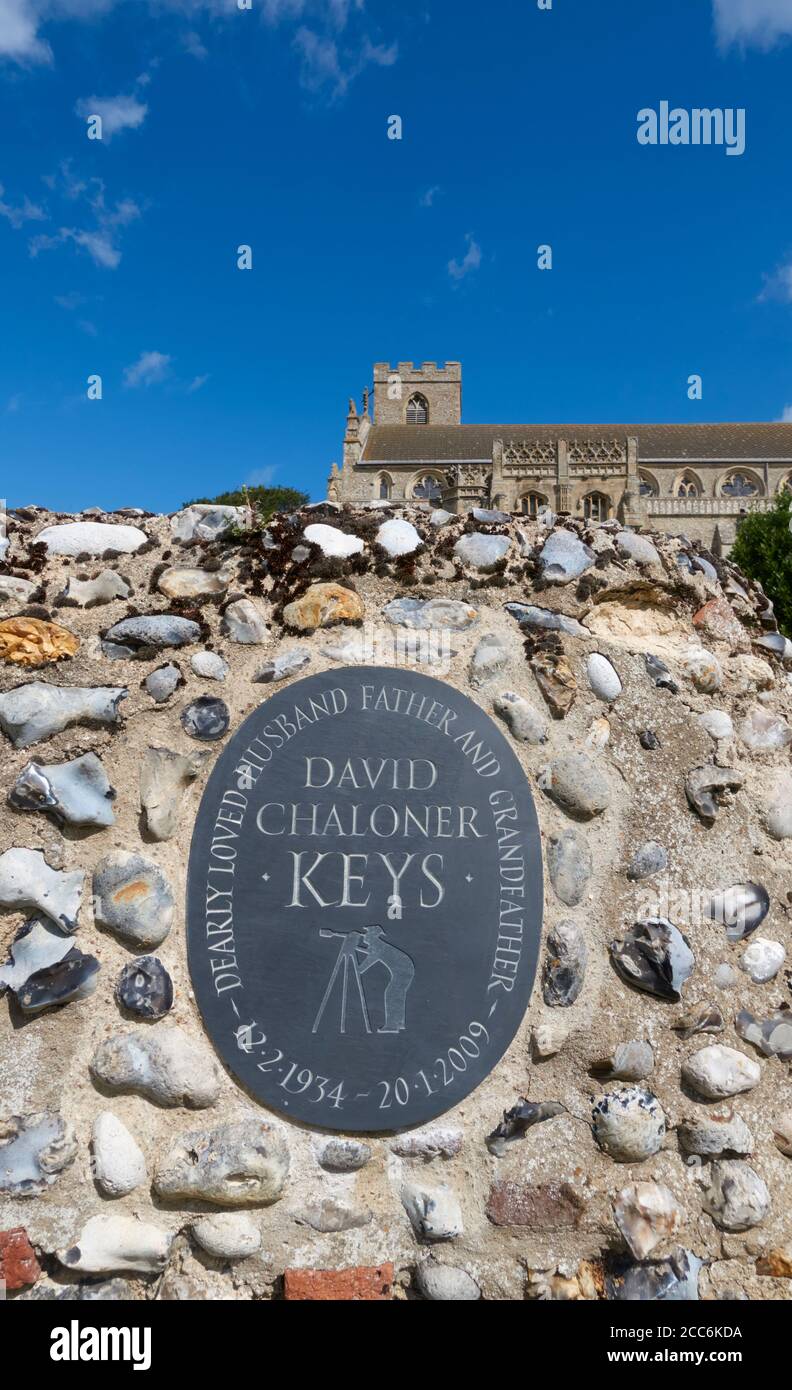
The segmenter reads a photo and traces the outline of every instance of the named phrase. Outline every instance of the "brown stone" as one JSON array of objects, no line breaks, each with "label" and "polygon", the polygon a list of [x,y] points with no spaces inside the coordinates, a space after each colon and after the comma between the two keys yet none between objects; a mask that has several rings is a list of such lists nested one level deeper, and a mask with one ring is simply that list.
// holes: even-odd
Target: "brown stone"
[{"label": "brown stone", "polygon": [[586,1202],[578,1189],[567,1183],[530,1184],[506,1180],[493,1183],[486,1208],[487,1215],[494,1225],[528,1227],[536,1231],[553,1231],[578,1228],[586,1209]]},{"label": "brown stone", "polygon": [[4,1281],[7,1290],[12,1291],[34,1284],[42,1273],[34,1251],[23,1227],[0,1231],[0,1281]]},{"label": "brown stone", "polygon": [[734,613],[730,605],[724,598],[716,597],[707,602],[693,617],[693,625],[711,639],[726,643],[732,647],[744,652],[750,650],[750,640],[748,634]]},{"label": "brown stone", "polygon": [[361,620],[364,615],[364,605],[357,593],[337,583],[324,582],[311,585],[307,591],[297,599],[285,606],[283,613],[284,624],[292,628],[307,631],[339,622]]},{"label": "brown stone", "polygon": [[57,661],[74,655],[80,647],[79,638],[62,626],[35,618],[19,617],[0,621],[0,659],[23,666],[34,667]]},{"label": "brown stone", "polygon": [[757,1274],[773,1277],[792,1279],[792,1247],[782,1248],[777,1247],[769,1250],[763,1257],[759,1259],[756,1266]]},{"label": "brown stone", "polygon": [[554,718],[563,719],[574,702],[577,692],[577,681],[565,657],[546,652],[537,652],[532,657],[530,663],[538,686]]},{"label": "brown stone", "polygon": [[391,1299],[394,1270],[391,1262],[375,1267],[352,1267],[336,1270],[308,1269],[287,1269],[284,1275],[285,1298],[289,1301],[387,1301]]}]

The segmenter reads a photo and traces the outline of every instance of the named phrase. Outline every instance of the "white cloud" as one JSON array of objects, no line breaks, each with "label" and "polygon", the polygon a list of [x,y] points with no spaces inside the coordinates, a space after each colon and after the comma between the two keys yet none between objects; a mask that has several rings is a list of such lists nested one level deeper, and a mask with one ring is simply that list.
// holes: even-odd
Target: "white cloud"
[{"label": "white cloud", "polygon": [[35,220],[39,221],[46,220],[47,214],[40,206],[31,202],[25,194],[22,203],[15,206],[4,201],[4,188],[0,183],[0,216],[6,218],[15,229],[20,228],[25,221]]},{"label": "white cloud", "polygon": [[340,97],[345,93],[351,82],[369,66],[391,66],[396,62],[398,55],[398,45],[373,45],[367,36],[357,51],[342,55],[335,40],[301,25],[296,34],[293,43],[300,57],[300,82],[305,89],[316,93],[330,88],[331,97]]},{"label": "white cloud", "polygon": [[420,207],[429,207],[433,206],[435,198],[441,191],[440,186],[432,186],[425,191],[421,196],[419,200]]},{"label": "white cloud", "polygon": [[731,45],[754,46],[766,51],[785,38],[792,36],[792,0],[713,0],[714,23],[718,40],[721,46],[725,48]]},{"label": "white cloud", "polygon": [[792,405],[788,405],[784,407],[781,418],[781,422],[792,423]]},{"label": "white cloud", "polygon": [[29,0],[0,0],[0,58],[7,58],[23,64],[48,63],[52,62],[52,52],[48,43],[38,38],[38,15]]},{"label": "white cloud", "polygon": [[187,393],[191,394],[201,389],[209,379],[209,374],[202,374],[194,377],[187,387]]},{"label": "white cloud", "polygon": [[244,485],[249,487],[262,486],[269,486],[273,482],[277,469],[277,465],[270,465],[254,471],[245,479]]},{"label": "white cloud", "polygon": [[49,185],[73,202],[84,195],[94,213],[95,225],[87,227],[61,226],[56,233],[41,233],[29,241],[29,254],[35,258],[43,251],[50,250],[69,242],[86,251],[97,266],[106,269],[116,269],[120,262],[119,230],[141,216],[140,207],[130,198],[121,199],[112,207],[106,206],[104,183],[94,178],[87,184],[74,180],[67,164],[61,171],[66,181],[63,191],[56,177],[48,179]]},{"label": "white cloud", "polygon": [[461,260],[453,259],[449,261],[447,267],[450,277],[455,281],[460,281],[480,266],[482,257],[481,248],[469,232],[466,236],[468,247],[465,255]]},{"label": "white cloud", "polygon": [[102,121],[102,141],[109,141],[113,136],[126,129],[137,129],[142,125],[148,112],[148,106],[131,95],[120,94],[113,97],[102,98],[95,96],[79,99],[75,106],[75,114],[85,120],[94,115],[100,116]]},{"label": "white cloud", "polygon": [[143,351],[137,361],[124,369],[124,386],[131,388],[156,384],[164,380],[170,372],[171,356],[157,351]]},{"label": "white cloud", "polygon": [[765,276],[765,282],[764,287],[758,298],[761,303],[770,300],[778,300],[788,303],[792,303],[792,262],[780,266],[770,275]]},{"label": "white cloud", "polygon": [[185,51],[192,56],[199,60],[205,59],[208,55],[208,51],[203,43],[199,34],[194,31],[189,31],[182,37],[182,43]]}]

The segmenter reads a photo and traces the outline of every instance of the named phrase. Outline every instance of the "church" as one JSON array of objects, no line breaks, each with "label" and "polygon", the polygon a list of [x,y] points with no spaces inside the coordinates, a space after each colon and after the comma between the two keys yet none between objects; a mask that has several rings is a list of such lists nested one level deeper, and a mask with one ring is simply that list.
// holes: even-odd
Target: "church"
[{"label": "church", "polygon": [[339,502],[426,502],[459,513],[481,505],[534,517],[542,506],[596,523],[615,518],[626,525],[685,535],[718,554],[728,554],[740,519],[746,512],[771,508],[776,493],[792,485],[792,423],[648,424],[466,424],[462,422],[462,368],[460,362],[373,364],[373,394],[366,388],[360,409],[350,400],[343,443],[343,467],[333,464],[328,483],[328,500]]}]

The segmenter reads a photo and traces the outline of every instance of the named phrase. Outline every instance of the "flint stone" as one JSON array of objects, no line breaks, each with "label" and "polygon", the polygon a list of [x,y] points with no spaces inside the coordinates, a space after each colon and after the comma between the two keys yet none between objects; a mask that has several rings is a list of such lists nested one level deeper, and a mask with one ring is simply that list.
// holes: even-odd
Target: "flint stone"
[{"label": "flint stone", "polygon": [[545,720],[525,698],[512,691],[505,691],[492,702],[495,712],[504,720],[515,740],[533,745],[541,744],[547,740],[547,725]]},{"label": "flint stone", "polygon": [[159,1164],[154,1179],[154,1188],[158,1195],[169,1200],[182,1199],[198,1199],[234,1208],[273,1203],[281,1196],[289,1171],[290,1161],[288,1145],[282,1131],[264,1120],[248,1118],[210,1130],[194,1131],[183,1135]]},{"label": "flint stone", "polygon": [[705,1158],[725,1156],[743,1156],[751,1153],[754,1146],[753,1136],[745,1122],[730,1106],[721,1111],[703,1111],[684,1119],[677,1128],[680,1145],[684,1152]]},{"label": "flint stone", "polygon": [[174,901],[170,883],[161,868],[139,854],[118,850],[103,858],[95,867],[92,886],[95,921],[112,931],[126,944],[136,948],[158,946],[170,933],[174,911]]},{"label": "flint stone", "polygon": [[227,505],[209,504],[194,504],[174,514],[169,521],[174,538],[184,541],[194,539],[213,540],[231,528],[244,525],[247,514],[247,508]]},{"label": "flint stone", "polygon": [[602,813],[609,805],[610,795],[608,784],[604,776],[590,759],[584,754],[566,754],[555,760],[541,777],[540,784],[549,794],[568,814],[587,820]]},{"label": "flint stone", "polygon": [[622,1267],[606,1281],[607,1298],[614,1301],[699,1301],[699,1277],[703,1261],[689,1251],[679,1248],[666,1260],[638,1263]]},{"label": "flint stone", "polygon": [[738,727],[738,734],[743,743],[754,753],[780,752],[792,743],[792,728],[781,718],[756,705]]},{"label": "flint stone", "polygon": [[401,1158],[419,1158],[428,1161],[438,1157],[451,1158],[459,1154],[462,1148],[464,1136],[462,1129],[451,1126],[435,1126],[430,1128],[402,1135],[393,1140],[390,1146],[392,1152]]},{"label": "flint stone", "polygon": [[318,1161],[323,1168],[332,1172],[348,1172],[355,1171],[363,1167],[370,1161],[372,1154],[370,1146],[360,1141],[349,1139],[331,1139],[324,1143],[320,1151]]},{"label": "flint stone", "polygon": [[6,602],[16,604],[25,604],[36,590],[37,586],[34,582],[10,576],[0,575],[0,606],[4,606]]},{"label": "flint stone", "polygon": [[74,1161],[78,1147],[75,1133],[59,1113],[51,1110],[23,1115],[0,1118],[0,1192],[13,1196],[24,1197],[38,1195],[55,1182],[57,1175]]},{"label": "flint stone", "polygon": [[180,717],[180,722],[186,733],[192,737],[204,741],[214,741],[224,736],[230,725],[230,713],[226,704],[220,698],[204,695],[198,697],[184,708]]},{"label": "flint stone", "polygon": [[588,958],[588,951],[584,935],[575,922],[562,921],[549,931],[542,983],[544,1002],[551,1007],[569,1007],[574,1003],[583,988]]},{"label": "flint stone", "polygon": [[551,1020],[537,1025],[533,1030],[531,1040],[534,1056],[540,1059],[545,1059],[557,1054],[563,1047],[569,1035],[569,1029],[566,1024],[556,1020]]},{"label": "flint stone", "polygon": [[393,558],[414,553],[424,544],[420,535],[414,526],[406,520],[400,519],[392,519],[383,523],[378,529],[375,540],[377,544],[385,550],[387,554]]},{"label": "flint stone", "polygon": [[756,645],[772,653],[784,662],[792,659],[792,642],[780,633],[770,633],[756,639]]},{"label": "flint stone", "polygon": [[523,1097],[516,1105],[504,1112],[503,1118],[493,1132],[487,1136],[486,1142],[489,1149],[496,1157],[502,1157],[509,1143],[523,1139],[530,1128],[566,1113],[566,1108],[560,1102],[548,1101],[538,1103],[532,1102]]},{"label": "flint stone", "polygon": [[364,551],[364,543],[362,539],[356,536],[344,533],[339,528],[324,524],[310,524],[303,532],[306,540],[310,543],[318,546],[326,557],[345,558]]},{"label": "flint stone", "polygon": [[738,1013],[735,1022],[736,1030],[740,1037],[756,1046],[765,1056],[776,1057],[785,1062],[792,1060],[792,1011],[789,1006],[784,1004],[767,1019],[758,1019],[745,1009]]},{"label": "flint stone", "polygon": [[617,1162],[640,1162],[659,1152],[667,1129],[665,1115],[657,1098],[650,1092],[640,1087],[634,1086],[622,1090],[605,1093],[593,1107],[593,1132],[599,1147]]},{"label": "flint stone", "polygon": [[223,569],[215,570],[207,570],[199,568],[186,568],[175,567],[165,570],[157,580],[157,589],[170,599],[188,598],[210,596],[224,594],[232,578],[231,573]]},{"label": "flint stone", "polygon": [[718,818],[725,794],[739,791],[746,780],[742,774],[733,769],[718,767],[712,764],[707,764],[692,769],[685,779],[685,790],[688,803],[704,823],[710,825]]},{"label": "flint stone", "polygon": [[756,983],[765,983],[775,978],[783,966],[786,956],[785,948],[781,943],[757,936],[747,947],[740,961],[740,967]]},{"label": "flint stone", "polygon": [[474,625],[479,619],[479,612],[469,604],[446,598],[423,600],[408,598],[398,598],[390,601],[383,609],[383,615],[389,623],[413,629],[449,629],[455,631],[464,630]]},{"label": "flint stone", "polygon": [[260,667],[252,678],[255,683],[276,683],[294,674],[311,662],[311,653],[298,648],[294,648],[279,653],[273,659],[266,662]]},{"label": "flint stone", "polygon": [[509,523],[512,519],[511,514],[498,509],[473,508],[470,514],[475,521],[484,524],[492,524],[501,525]]},{"label": "flint stone", "polygon": [[20,928],[10,946],[9,960],[0,969],[0,995],[7,989],[15,993],[23,987],[31,977],[53,966],[66,957],[73,948],[72,938],[56,929],[53,923],[46,917],[33,916]]},{"label": "flint stone", "polygon": [[600,653],[592,653],[587,659],[587,674],[590,686],[596,697],[605,703],[613,703],[621,694],[623,689],[621,679],[610,661]]},{"label": "flint stone", "polygon": [[567,530],[560,530],[552,533],[545,542],[539,557],[544,581],[554,584],[566,584],[579,577],[592,566],[596,558],[595,552]]},{"label": "flint stone", "polygon": [[684,1062],[682,1068],[682,1079],[699,1094],[709,1099],[723,1099],[752,1089],[760,1082],[761,1068],[759,1064],[739,1051],[721,1044],[715,1044],[702,1049]]},{"label": "flint stone", "polygon": [[664,1185],[653,1182],[640,1182],[626,1187],[616,1194],[613,1204],[614,1219],[632,1254],[637,1260],[645,1260],[657,1245],[672,1238],[678,1233],[683,1221],[683,1213],[672,1192]]},{"label": "flint stone", "polygon": [[630,531],[622,531],[617,533],[615,540],[616,547],[622,557],[627,557],[640,564],[660,564],[660,557],[654,545],[646,538]]},{"label": "flint stone", "polygon": [[766,828],[769,835],[779,841],[792,838],[792,793],[788,793],[770,807],[766,817]]},{"label": "flint stone", "polygon": [[416,1285],[419,1292],[424,1299],[432,1301],[478,1301],[481,1297],[481,1291],[473,1277],[462,1268],[439,1264],[430,1259],[422,1262],[418,1267],[416,1273]]},{"label": "flint stone", "polygon": [[544,608],[513,602],[505,604],[506,610],[515,618],[522,629],[529,631],[560,631],[568,635],[589,639],[592,635],[577,620]]},{"label": "flint stone", "polygon": [[328,1196],[307,1206],[294,1214],[294,1219],[299,1224],[306,1225],[321,1233],[336,1233],[363,1227],[371,1223],[373,1214],[370,1210],[352,1206],[332,1196]]},{"label": "flint stone", "polygon": [[682,658],[682,664],[686,673],[699,693],[712,694],[719,690],[723,683],[723,673],[719,660],[711,653],[702,649],[690,653]]},{"label": "flint stone", "polygon": [[109,660],[132,660],[136,658],[139,650],[128,645],[101,640],[100,645],[101,654]]},{"label": "flint stone", "polygon": [[609,1079],[619,1079],[633,1082],[647,1079],[654,1071],[654,1054],[651,1044],[641,1039],[618,1043],[611,1055],[595,1064],[593,1070]]},{"label": "flint stone", "polygon": [[147,676],[144,683],[147,691],[156,703],[163,703],[175,692],[182,679],[179,667],[173,664],[168,664],[158,668]]},{"label": "flint stone", "polygon": [[213,1058],[205,1046],[193,1041],[180,1027],[164,1025],[154,1032],[142,1031],[114,1035],[99,1045],[90,1064],[93,1077],[115,1092],[136,1092],[166,1107],[184,1106],[198,1109],[213,1105],[220,1091],[220,1076]]},{"label": "flint stone", "polygon": [[128,598],[131,592],[130,585],[114,570],[104,570],[97,578],[84,581],[70,577],[61,593],[57,597],[56,602],[60,604],[73,605],[83,608],[92,608],[120,599]]},{"label": "flint stone", "polygon": [[163,748],[149,747],[144,755],[140,776],[141,809],[145,812],[147,830],[153,838],[159,841],[169,840],[176,833],[181,808],[187,788],[202,772],[211,758],[210,750],[200,750],[184,755]]},{"label": "flint stone", "polygon": [[155,1020],[164,1016],[172,1008],[174,994],[172,979],[160,960],[156,956],[137,957],[124,968],[116,986],[116,997],[119,1005],[139,1017]]},{"label": "flint stone", "polygon": [[59,1254],[59,1259],[65,1267],[87,1273],[157,1273],[165,1267],[173,1236],[159,1227],[122,1212],[93,1216],[86,1222],[72,1247]]},{"label": "flint stone", "polygon": [[412,1183],[405,1183],[401,1190],[401,1200],[418,1239],[431,1242],[453,1240],[463,1233],[463,1220],[458,1200],[451,1188],[446,1185],[431,1188]]},{"label": "flint stone", "polygon": [[98,983],[99,961],[94,957],[73,949],[58,962],[29,976],[26,982],[16,992],[17,1002],[26,1014],[36,1014],[47,1008],[59,1006],[87,998],[94,992]]},{"label": "flint stone", "polygon": [[208,651],[203,651],[192,655],[190,662],[193,673],[202,678],[220,681],[224,681],[229,670],[229,665],[222,656],[214,652]]},{"label": "flint stone", "polygon": [[256,1253],[261,1247],[261,1233],[250,1218],[242,1212],[222,1212],[202,1217],[193,1223],[191,1229],[193,1237],[204,1251],[214,1258],[229,1261],[244,1260]]},{"label": "flint stone", "polygon": [[429,519],[430,525],[438,529],[445,527],[450,522],[457,519],[455,515],[443,509],[439,508],[431,512]]},{"label": "flint stone", "polygon": [[35,544],[45,544],[50,555],[76,556],[82,554],[100,556],[106,553],[132,553],[138,551],[147,541],[147,535],[137,527],[117,524],[93,522],[76,522],[49,526],[36,535]]},{"label": "flint stone", "polygon": [[473,653],[470,668],[470,683],[473,688],[480,688],[502,670],[513,654],[512,649],[502,638],[494,634],[486,634],[480,638]]},{"label": "flint stone", "polygon": [[623,939],[617,939],[611,944],[610,955],[615,968],[623,980],[637,989],[663,999],[679,1000],[683,986],[693,971],[695,959],[688,940],[667,918],[654,918],[634,924]]},{"label": "flint stone", "polygon": [[553,888],[558,898],[569,907],[577,906],[583,898],[593,870],[593,863],[590,850],[583,836],[573,829],[568,829],[557,835],[552,835],[548,841],[547,854],[548,870]]},{"label": "flint stone", "polygon": [[719,1160],[712,1164],[710,1170],[710,1185],[705,1194],[703,1203],[704,1209],[720,1229],[731,1232],[745,1231],[759,1224],[768,1213],[770,1206],[770,1194],[764,1182],[749,1164],[740,1160]]},{"label": "flint stone", "polygon": [[640,846],[636,852],[627,870],[627,878],[633,881],[641,881],[665,870],[668,864],[668,858],[665,848],[657,842],[649,841]]},{"label": "flint stone", "polygon": [[780,1114],[774,1122],[773,1127],[775,1144],[779,1151],[787,1157],[792,1158],[792,1108]]},{"label": "flint stone", "polygon": [[463,563],[479,570],[491,570],[507,555],[511,545],[510,537],[474,532],[460,537],[454,545],[454,553]]},{"label": "flint stone", "polygon": [[38,908],[49,917],[65,932],[72,933],[77,930],[84,876],[84,870],[64,871],[50,868],[41,851],[13,847],[0,856],[0,905],[8,907],[27,907]]},{"label": "flint stone", "polygon": [[100,760],[95,753],[91,752],[65,763],[43,765],[34,761],[29,761],[18,775],[8,795],[9,804],[18,810],[50,812],[58,822],[79,825],[111,826],[115,819],[112,806],[116,793],[110,784]]},{"label": "flint stone", "polygon": [[102,1192],[109,1197],[119,1197],[127,1195],[148,1180],[145,1158],[139,1146],[125,1125],[113,1112],[108,1110],[100,1113],[93,1122],[92,1137],[93,1175]]},{"label": "flint stone", "polygon": [[336,623],[361,620],[365,614],[364,603],[355,591],[336,583],[320,582],[312,584],[301,596],[285,606],[283,610],[283,621],[286,626],[300,631],[310,631]]},{"label": "flint stone", "polygon": [[34,681],[0,695],[0,727],[10,738],[15,748],[25,748],[75,724],[96,724],[115,725],[119,722],[119,704],[129,693],[124,687],[57,687],[44,682]]},{"label": "flint stone", "polygon": [[200,641],[201,633],[199,625],[194,621],[171,614],[159,614],[155,615],[144,615],[124,619],[112,626],[105,635],[109,642],[119,642],[124,646],[162,648],[189,645]]},{"label": "flint stone", "polygon": [[734,727],[731,717],[727,712],[719,710],[708,710],[698,715],[698,722],[715,741],[730,739],[734,737]]}]

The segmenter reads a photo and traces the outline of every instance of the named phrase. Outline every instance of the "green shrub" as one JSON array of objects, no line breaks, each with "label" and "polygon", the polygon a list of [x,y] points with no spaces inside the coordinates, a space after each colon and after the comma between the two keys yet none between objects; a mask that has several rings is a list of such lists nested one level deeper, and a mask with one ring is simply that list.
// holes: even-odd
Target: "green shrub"
[{"label": "green shrub", "polygon": [[196,504],[212,504],[238,506],[251,505],[262,522],[267,522],[276,512],[297,510],[309,501],[309,494],[289,487],[250,486],[222,493],[212,498],[203,497],[184,502],[184,507]]},{"label": "green shrub", "polygon": [[750,513],[739,523],[737,537],[729,558],[742,569],[747,576],[761,583],[765,592],[772,601],[779,629],[792,638],[792,535],[789,528],[792,517],[792,494],[785,489],[776,499],[771,511]]}]

